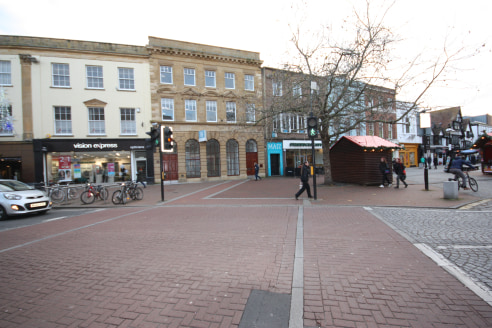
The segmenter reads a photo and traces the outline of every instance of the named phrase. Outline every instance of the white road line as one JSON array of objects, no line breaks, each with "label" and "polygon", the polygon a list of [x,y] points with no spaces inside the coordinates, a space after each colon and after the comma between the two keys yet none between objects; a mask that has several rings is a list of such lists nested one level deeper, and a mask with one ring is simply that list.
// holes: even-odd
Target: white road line
[{"label": "white road line", "polygon": [[437,264],[443,268],[456,278],[477,295],[490,305],[492,306],[492,290],[488,289],[487,286],[475,281],[466,273],[443,256],[435,251],[429,246],[425,244],[421,243],[416,243],[414,245]]},{"label": "white road line", "polygon": [[303,291],[303,206],[299,206],[296,239],[296,247],[294,261],[293,280],[292,284],[290,316],[289,323],[289,328],[303,328],[303,296],[304,298]]}]

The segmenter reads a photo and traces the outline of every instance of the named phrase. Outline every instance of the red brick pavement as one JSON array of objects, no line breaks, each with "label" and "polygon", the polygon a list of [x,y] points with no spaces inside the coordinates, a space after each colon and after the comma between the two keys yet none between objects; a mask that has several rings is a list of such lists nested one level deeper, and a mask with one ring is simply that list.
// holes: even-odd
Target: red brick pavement
[{"label": "red brick pavement", "polygon": [[319,201],[309,203],[293,199],[298,179],[279,178],[259,181],[174,185],[166,185],[166,203],[160,203],[160,186],[145,188],[145,199],[107,211],[0,232],[0,327],[238,327],[250,291],[254,289],[290,294],[292,279],[298,207],[304,204],[304,323],[306,327],[464,327],[492,327],[492,308],[395,232],[360,207],[322,205],[400,205],[403,200],[423,206],[455,207],[474,200],[473,196],[466,194],[456,201],[442,200],[442,191],[423,191],[415,186],[398,190],[373,187],[319,187]]}]

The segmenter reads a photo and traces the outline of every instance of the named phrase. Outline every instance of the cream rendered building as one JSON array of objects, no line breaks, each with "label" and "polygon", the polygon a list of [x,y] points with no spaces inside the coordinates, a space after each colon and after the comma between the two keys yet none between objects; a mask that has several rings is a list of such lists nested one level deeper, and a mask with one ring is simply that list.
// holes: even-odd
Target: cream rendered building
[{"label": "cream rendered building", "polygon": [[123,172],[127,178],[136,178],[136,170],[147,171],[146,133],[150,127],[151,109],[148,53],[146,47],[71,40],[0,35],[0,85],[5,91],[5,100],[9,105],[10,117],[0,116],[3,126],[8,119],[14,128],[0,131],[0,157],[19,162],[17,170],[9,172],[7,167],[0,167],[0,172],[8,178],[16,177],[25,182],[54,181],[96,182],[121,180]]},{"label": "cream rendered building", "polygon": [[[166,175],[166,180],[186,182],[210,180],[241,179],[254,175],[254,163],[258,162],[260,166],[260,176],[265,174],[265,150],[263,129],[259,122],[259,115],[262,105],[262,94],[261,61],[258,53],[179,41],[150,37],[148,47],[149,53],[152,111],[152,121],[163,126],[171,126],[176,145],[173,152],[162,154],[162,170]],[[159,152],[154,153],[155,181],[160,179],[159,164]]]}]

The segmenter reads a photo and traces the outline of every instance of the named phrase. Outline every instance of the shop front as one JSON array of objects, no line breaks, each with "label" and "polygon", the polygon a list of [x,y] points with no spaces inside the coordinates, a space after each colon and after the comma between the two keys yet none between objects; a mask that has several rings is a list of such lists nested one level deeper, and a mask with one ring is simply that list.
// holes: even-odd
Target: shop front
[{"label": "shop front", "polygon": [[315,140],[315,157],[313,162],[312,151],[312,142],[309,140],[283,140],[283,149],[285,154],[284,159],[285,157],[285,176],[298,176],[300,173],[300,168],[303,162],[307,160],[311,165],[314,163],[316,170],[317,174],[323,174],[323,157],[322,142],[319,140]]},{"label": "shop front", "polygon": [[113,183],[123,181],[140,179],[146,182],[149,169],[147,152],[144,139],[74,139],[66,140],[38,139],[34,142],[35,175],[37,181],[46,181],[50,183]]}]

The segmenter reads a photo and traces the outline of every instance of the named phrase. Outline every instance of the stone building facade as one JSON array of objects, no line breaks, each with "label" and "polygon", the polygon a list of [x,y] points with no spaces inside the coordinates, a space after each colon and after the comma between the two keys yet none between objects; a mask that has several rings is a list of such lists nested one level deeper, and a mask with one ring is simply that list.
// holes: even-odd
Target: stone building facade
[{"label": "stone building facade", "polygon": [[261,168],[260,175],[264,175],[265,159],[264,154],[265,150],[263,128],[258,122],[262,101],[261,61],[258,53],[166,39],[150,37],[148,47],[149,54],[151,99],[152,107],[152,123],[173,128],[174,151],[162,153],[162,170],[159,169],[160,162],[158,149],[154,154],[154,171],[155,181],[160,181],[161,173],[165,173],[165,180],[185,182],[242,179],[254,174],[254,163],[258,162]]}]

